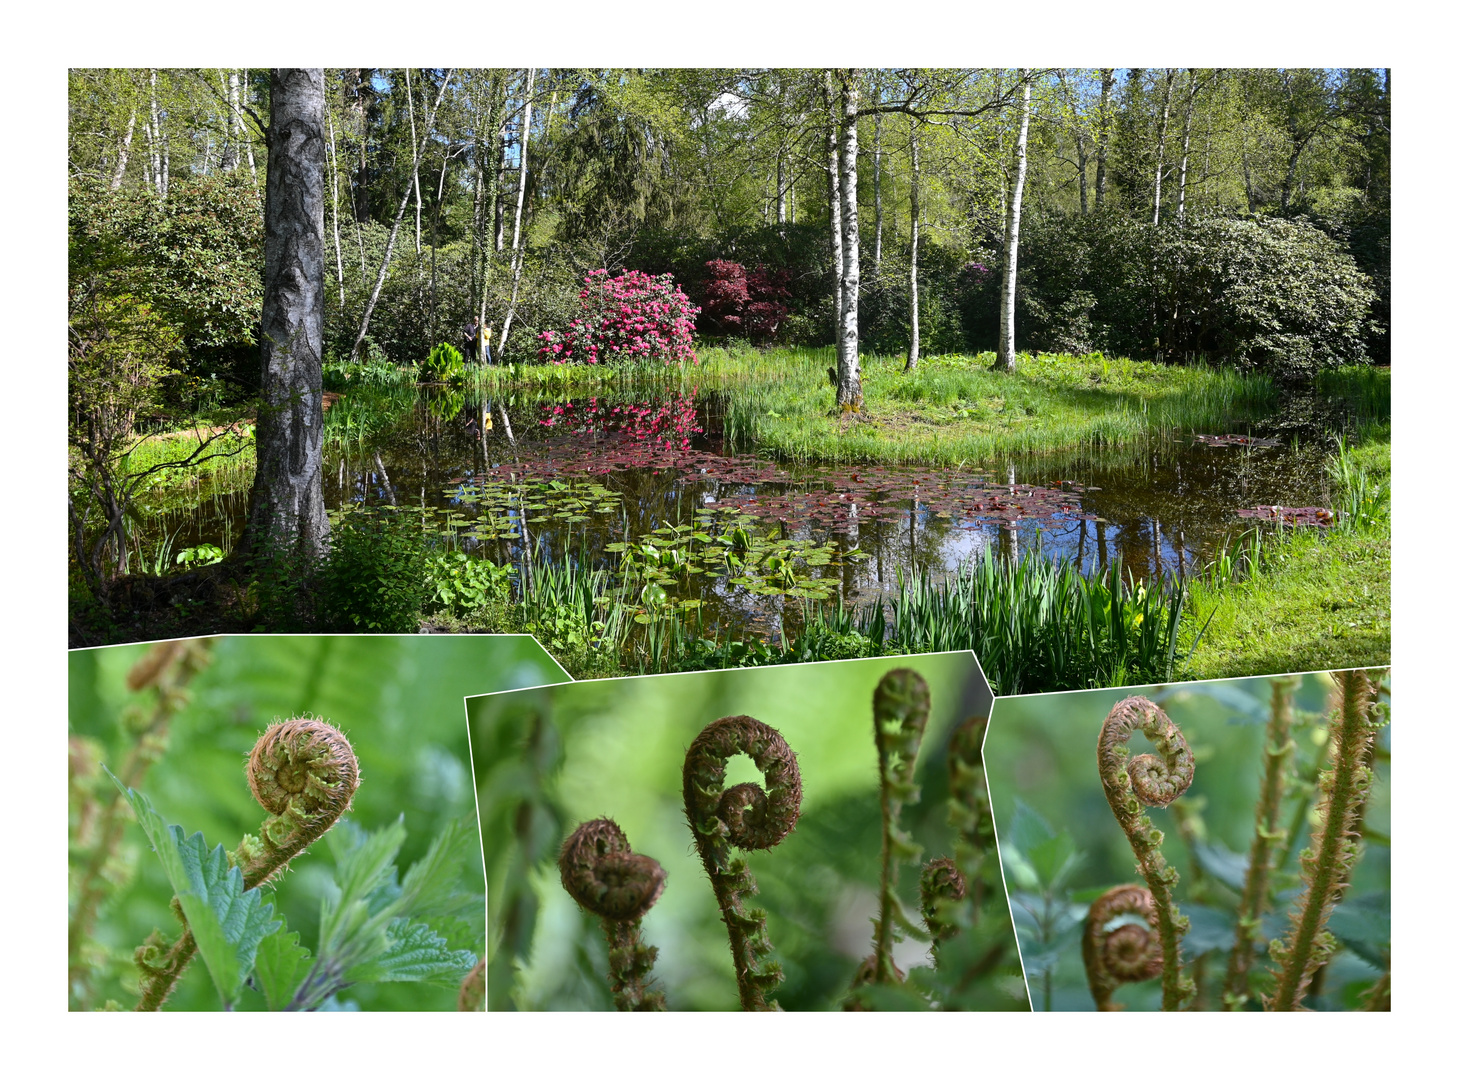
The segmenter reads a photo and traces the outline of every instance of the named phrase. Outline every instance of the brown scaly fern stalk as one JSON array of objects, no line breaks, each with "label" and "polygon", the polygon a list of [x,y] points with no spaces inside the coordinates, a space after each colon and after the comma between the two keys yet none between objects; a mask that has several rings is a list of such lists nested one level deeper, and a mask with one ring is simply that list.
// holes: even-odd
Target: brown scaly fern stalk
[{"label": "brown scaly fern stalk", "polygon": [[562,885],[582,909],[600,917],[609,948],[610,986],[618,1011],[664,1011],[665,995],[651,988],[652,966],[659,950],[643,943],[641,919],[663,894],[666,873],[655,859],[634,853],[619,825],[604,817],[582,824],[563,842],[558,861]]},{"label": "brown scaly fern stalk", "polygon": [[[1160,942],[1157,929],[1155,904],[1151,891],[1143,886],[1128,884],[1116,887],[1104,893],[1091,905],[1085,923],[1082,945],[1084,965],[1092,996],[1099,1011],[1120,1011],[1122,1006],[1111,1001],[1114,991],[1124,983],[1148,980],[1162,974],[1163,965]],[[1111,921],[1122,915],[1139,915],[1145,924],[1130,922],[1108,930]]]},{"label": "brown scaly fern stalk", "polygon": [[1228,961],[1222,1008],[1229,1010],[1242,1008],[1248,997],[1248,977],[1262,914],[1268,900],[1268,884],[1274,847],[1284,839],[1286,833],[1278,821],[1287,771],[1294,747],[1290,734],[1291,698],[1296,680],[1278,677],[1271,682],[1272,698],[1265,750],[1265,771],[1256,810],[1256,825],[1248,860],[1248,869],[1238,912],[1234,945]]},{"label": "brown scaly fern stalk", "polygon": [[[211,650],[215,639],[165,641],[151,647],[129,671],[125,682],[132,693],[153,689],[157,697],[150,715],[133,709],[123,714],[124,726],[134,732],[136,740],[121,769],[120,778],[126,787],[140,787],[150,767],[166,753],[171,718],[189,702],[188,682],[211,662]],[[120,812],[124,801],[116,789],[111,787],[103,800],[94,800],[82,817],[93,817],[95,846],[78,885],[77,900],[69,925],[70,981],[74,988],[85,980],[88,965],[82,955],[97,910],[108,889],[105,872],[108,862],[113,859],[122,838],[126,817]]]},{"label": "brown scaly fern stalk", "polygon": [[[274,723],[258,739],[247,763],[247,776],[253,796],[269,814],[256,837],[246,835],[229,859],[241,871],[245,889],[254,889],[283,871],[290,861],[329,830],[350,805],[360,782],[358,760],[345,735],[320,718],[300,717]],[[157,931],[135,952],[142,973],[138,1011],[158,1011],[197,950],[191,930],[186,929],[170,949]],[[173,911],[181,918],[180,907],[174,898]]]},{"label": "brown scaly fern stalk", "polygon": [[[1180,915],[1173,895],[1179,874],[1167,864],[1160,849],[1164,837],[1143,811],[1143,806],[1166,807],[1189,788],[1194,776],[1194,758],[1179,728],[1150,700],[1136,695],[1116,703],[1102,725],[1097,744],[1098,767],[1108,803],[1131,844],[1139,868],[1152,894],[1162,954],[1162,1010],[1179,1010],[1195,990],[1190,980],[1181,977],[1180,940],[1189,927],[1189,920]],[[1159,749],[1159,755],[1143,754],[1131,758],[1127,742],[1138,729]]]},{"label": "brown scaly fern stalk", "polygon": [[941,857],[930,861],[923,868],[919,881],[920,906],[924,921],[932,940],[931,950],[935,967],[939,958],[939,946],[959,933],[960,928],[948,915],[949,910],[967,898],[969,889],[967,880],[952,858]]},{"label": "brown scaly fern stalk", "polygon": [[1358,851],[1358,840],[1354,826],[1372,780],[1372,770],[1364,764],[1374,732],[1370,705],[1374,689],[1364,671],[1333,672],[1337,690],[1336,713],[1329,729],[1330,765],[1318,782],[1323,796],[1319,809],[1320,826],[1301,859],[1305,888],[1292,915],[1290,931],[1282,941],[1273,943],[1269,952],[1281,967],[1275,991],[1265,1004],[1274,1012],[1299,1009],[1313,975],[1335,948],[1335,939],[1324,929],[1332,910],[1340,898]]},{"label": "brown scaly fern stalk", "polygon": [[463,980],[458,993],[457,1010],[476,1012],[485,1010],[486,974],[486,958],[484,954]]},{"label": "brown scaly fern stalk", "polygon": [[[743,855],[732,854],[730,849],[763,850],[777,846],[790,832],[800,817],[801,777],[795,755],[778,731],[752,717],[743,715],[720,718],[703,729],[688,749],[682,775],[686,817],[727,928],[742,1007],[748,1011],[779,1010],[766,995],[784,979],[779,963],[764,959],[772,948],[766,930],[766,911],[745,906],[745,899],[758,891]],[[763,774],[766,787],[746,782],[724,790],[726,762],[736,754],[747,754]]]},{"label": "brown scaly fern stalk", "polygon": [[924,679],[914,670],[902,668],[887,673],[879,682],[873,694],[873,721],[879,768],[882,834],[879,916],[874,924],[874,983],[901,982],[891,956],[899,925],[910,924],[895,893],[900,862],[919,859],[921,850],[901,828],[899,819],[902,806],[917,802],[920,791],[912,781],[917,757],[930,712],[930,691]]},{"label": "brown scaly fern stalk", "polygon": [[963,874],[967,878],[973,899],[973,916],[975,925],[980,914],[986,888],[983,871],[988,855],[997,851],[982,754],[982,747],[987,726],[986,717],[974,716],[967,719],[954,730],[948,745],[949,783],[949,825],[954,831],[954,858]]}]

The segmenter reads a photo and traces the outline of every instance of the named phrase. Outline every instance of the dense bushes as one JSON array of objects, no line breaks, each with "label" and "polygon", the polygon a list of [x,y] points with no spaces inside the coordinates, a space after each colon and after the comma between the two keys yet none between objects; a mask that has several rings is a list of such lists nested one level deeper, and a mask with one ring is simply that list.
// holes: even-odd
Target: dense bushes
[{"label": "dense bushes", "polygon": [[[1365,336],[1371,333],[1369,314],[1376,295],[1369,280],[1336,241],[1306,221],[1275,218],[1198,218],[1181,227],[1148,225],[1109,215],[1031,218],[1020,251],[1018,344],[1033,350],[1078,352],[1103,351],[1139,358],[1186,362],[1198,360],[1264,370],[1280,377],[1309,377],[1322,369],[1366,361]],[[997,286],[992,281],[971,301],[980,307],[991,303]]]},{"label": "dense bushes", "polygon": [[115,190],[74,179],[68,192],[69,270],[74,311],[81,295],[96,299],[81,304],[93,321],[107,311],[124,319],[134,304],[144,305],[157,325],[164,326],[179,345],[168,357],[180,378],[173,380],[168,392],[186,405],[203,390],[199,381],[233,381],[249,386],[257,377],[256,331],[262,308],[262,216],[259,195],[241,176],[176,177],[165,200],[139,189]]}]

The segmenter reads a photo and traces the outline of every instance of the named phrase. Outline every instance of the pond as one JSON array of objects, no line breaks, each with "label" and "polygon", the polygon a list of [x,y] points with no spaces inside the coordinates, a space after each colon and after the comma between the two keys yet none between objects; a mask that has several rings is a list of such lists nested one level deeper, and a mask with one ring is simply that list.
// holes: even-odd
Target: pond
[{"label": "pond", "polygon": [[[1272,528],[1270,507],[1331,507],[1324,462],[1342,422],[1319,399],[1296,399],[1268,419],[1229,431],[1167,435],[1136,447],[1005,458],[955,469],[881,466],[790,466],[732,452],[723,433],[728,392],[665,392],[637,397],[511,395],[471,400],[460,393],[424,388],[395,394],[386,405],[331,415],[325,494],[332,515],[382,506],[419,514],[427,530],[466,552],[513,564],[573,562],[643,583],[642,603],[700,614],[704,625],[775,633],[809,601],[863,605],[898,588],[898,577],[921,571],[935,580],[989,549],[1014,557],[1035,551],[1100,573],[1116,560],[1142,579],[1198,573],[1234,538],[1253,528]],[[174,494],[148,508],[177,551],[202,542],[228,547],[243,525],[247,491]]]}]

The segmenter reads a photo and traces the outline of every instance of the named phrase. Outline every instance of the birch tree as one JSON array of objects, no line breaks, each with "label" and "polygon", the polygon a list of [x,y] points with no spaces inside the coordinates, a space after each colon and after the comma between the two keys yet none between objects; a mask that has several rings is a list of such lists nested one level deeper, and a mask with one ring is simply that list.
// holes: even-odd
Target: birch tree
[{"label": "birch tree", "polygon": [[909,124],[909,146],[911,170],[910,202],[911,220],[909,288],[910,326],[908,355],[904,371],[915,370],[919,359],[920,341],[918,277],[918,257],[921,209],[920,198],[920,184],[921,176],[917,121],[914,117]]},{"label": "birch tree", "polygon": [[1019,69],[1018,77],[1022,90],[1018,140],[1016,150],[1014,187],[1007,205],[1004,235],[1004,271],[1000,299],[1000,326],[998,350],[993,370],[1015,372],[1015,301],[1019,232],[1023,193],[1027,169],[1027,142],[1031,97],[1031,80],[1029,69]]},{"label": "birch tree", "polygon": [[276,69],[271,72],[271,107],[265,217],[264,299],[260,334],[263,374],[261,400],[256,428],[257,468],[241,550],[286,549],[317,558],[324,550],[329,530],[322,491],[322,360],[325,262],[324,217],[326,170],[323,69]]},{"label": "birch tree", "polygon": [[527,151],[531,125],[532,97],[535,69],[528,68],[525,75],[519,149],[517,196],[513,229],[511,256],[512,284],[509,304],[499,341],[499,355],[505,355],[517,301],[523,262],[522,225],[527,183]]},{"label": "birch tree", "polygon": [[843,410],[859,410],[863,400],[858,344],[859,290],[859,243],[857,185],[857,129],[859,98],[859,72],[855,69],[844,69],[838,75],[840,95],[839,172],[841,263],[836,404]]}]

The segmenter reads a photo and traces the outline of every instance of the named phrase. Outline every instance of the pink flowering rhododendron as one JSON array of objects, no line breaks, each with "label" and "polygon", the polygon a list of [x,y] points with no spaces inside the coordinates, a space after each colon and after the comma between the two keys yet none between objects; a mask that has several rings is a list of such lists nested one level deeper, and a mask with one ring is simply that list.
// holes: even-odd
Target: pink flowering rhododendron
[{"label": "pink flowering rhododendron", "polygon": [[593,364],[632,360],[660,360],[666,363],[681,363],[686,360],[697,363],[692,338],[695,317],[700,312],[674,283],[671,274],[652,276],[639,271],[629,271],[612,278],[602,269],[589,272],[579,296],[583,314],[563,330],[548,330],[539,334],[541,359],[555,363],[582,362]]}]

